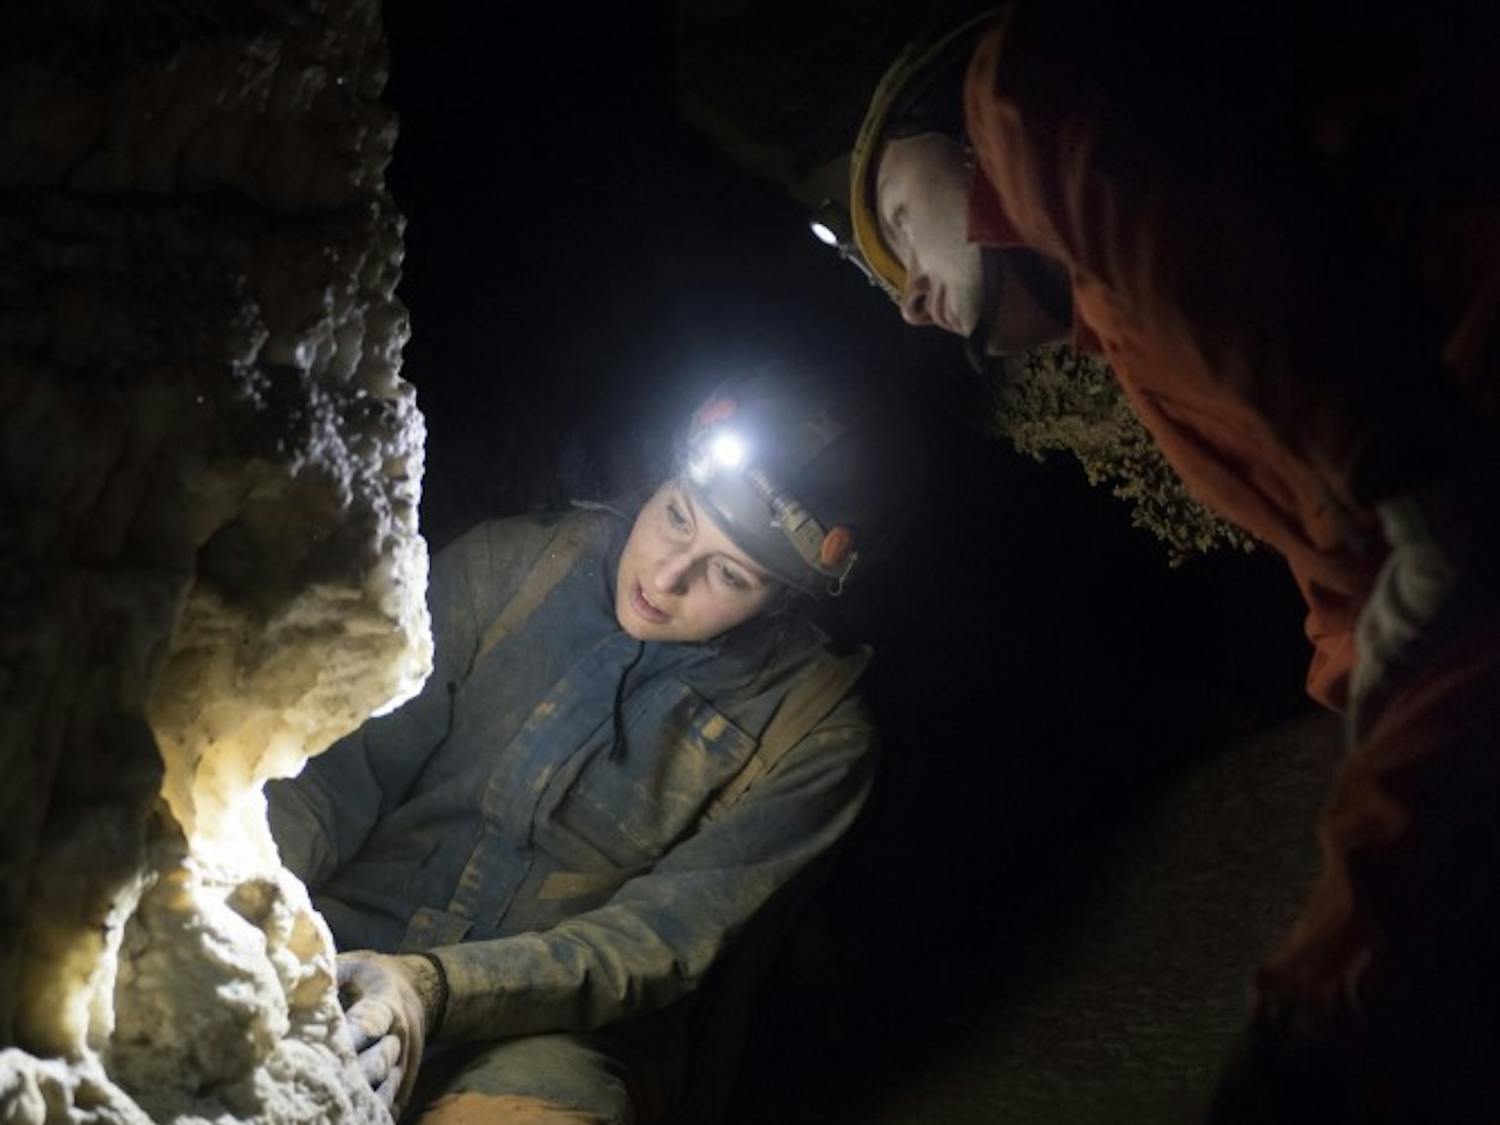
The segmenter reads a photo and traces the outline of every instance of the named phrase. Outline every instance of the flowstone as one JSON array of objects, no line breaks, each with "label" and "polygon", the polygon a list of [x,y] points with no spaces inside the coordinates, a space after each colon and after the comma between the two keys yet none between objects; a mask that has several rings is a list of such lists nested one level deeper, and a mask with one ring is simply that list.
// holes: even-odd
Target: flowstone
[{"label": "flowstone", "polygon": [[0,1122],[388,1121],[358,1070],[339,1011],[331,938],[300,884],[279,865],[260,790],[362,722],[415,694],[431,668],[424,545],[416,526],[425,428],[399,364],[408,324],[394,293],[402,254],[401,221],[383,184],[396,127],[382,101],[387,62],[376,0],[98,3],[64,0],[8,7],[0,74],[0,436],[0,992]]},{"label": "flowstone", "polygon": [[1176,566],[1197,555],[1224,548],[1247,552],[1254,549],[1256,540],[1194,499],[1130,406],[1105,362],[1065,346],[1050,346],[1007,358],[994,385],[990,414],[992,428],[1012,441],[1017,450],[1040,460],[1057,451],[1069,451],[1080,464],[1090,484],[1104,486],[1131,506],[1131,523],[1152,533],[1166,548],[1169,565]]}]

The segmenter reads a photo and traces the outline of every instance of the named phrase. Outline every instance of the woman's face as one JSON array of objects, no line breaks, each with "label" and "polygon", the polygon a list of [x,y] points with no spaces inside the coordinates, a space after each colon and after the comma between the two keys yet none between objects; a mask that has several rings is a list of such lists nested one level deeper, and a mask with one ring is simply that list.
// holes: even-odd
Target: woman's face
[{"label": "woman's face", "polygon": [[983,310],[983,268],[980,247],[968,239],[968,207],[972,171],[967,167],[963,148],[957,141],[937,133],[925,133],[888,142],[877,166],[876,198],[879,220],[887,243],[908,273],[900,304],[902,315],[911,324],[935,326],[964,338],[972,332]]},{"label": "woman's face", "polygon": [[696,507],[676,479],[663,484],[639,512],[620,558],[616,578],[615,611],[622,630],[639,640],[697,642],[713,638],[756,615],[767,606],[781,585],[734,544],[707,512]]},{"label": "woman's face", "polygon": [[[886,242],[908,272],[899,305],[904,318],[913,325],[933,325],[963,338],[971,335],[985,310],[984,267],[979,244],[969,241],[969,198],[973,171],[967,166],[964,150],[957,141],[935,132],[888,141],[878,166],[876,193],[879,219]],[[1069,326],[1058,322],[1033,290],[1029,274],[1019,271],[1014,253],[1003,253],[996,261],[1004,273],[986,347],[988,354],[1014,354],[1066,338]],[[1058,261],[1038,258],[1038,267],[1053,275],[1054,285],[1067,286],[1067,271]]]}]

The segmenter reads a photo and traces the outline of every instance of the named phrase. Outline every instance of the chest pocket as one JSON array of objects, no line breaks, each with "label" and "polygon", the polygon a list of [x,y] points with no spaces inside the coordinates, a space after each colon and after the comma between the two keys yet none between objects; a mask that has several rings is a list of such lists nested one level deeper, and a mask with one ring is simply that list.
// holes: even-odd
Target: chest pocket
[{"label": "chest pocket", "polygon": [[670,681],[627,720],[625,753],[612,758],[607,741],[569,782],[554,808],[553,821],[563,830],[579,837],[611,865],[625,867],[653,862],[696,825],[713,797],[739,774],[754,750],[756,741],[680,681]]}]

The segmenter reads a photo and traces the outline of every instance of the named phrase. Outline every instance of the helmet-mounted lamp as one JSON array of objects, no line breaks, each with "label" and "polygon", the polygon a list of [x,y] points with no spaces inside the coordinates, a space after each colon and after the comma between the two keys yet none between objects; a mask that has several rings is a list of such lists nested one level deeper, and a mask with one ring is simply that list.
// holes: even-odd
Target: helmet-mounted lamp
[{"label": "helmet-mounted lamp", "polygon": [[727,429],[721,431],[714,436],[710,449],[715,464],[729,469],[738,468],[744,463],[746,456],[746,445],[738,434]]},{"label": "helmet-mounted lamp", "polygon": [[724,424],[713,423],[701,429],[696,429],[690,445],[685,467],[690,478],[698,485],[706,485],[717,471],[739,469],[745,462],[749,449],[747,443],[738,431]]},{"label": "helmet-mounted lamp", "polygon": [[[827,580],[826,593],[838,597],[859,558],[852,532],[842,525],[827,529],[755,460],[753,442],[728,421],[736,410],[732,399],[711,402],[695,416],[685,457],[685,472],[698,494],[707,499],[734,539],[736,528],[763,532],[777,528],[805,566]],[[758,557],[756,552],[741,542],[750,554],[774,573],[781,569]],[[808,584],[782,572],[778,576],[804,588]],[[733,487],[736,481],[749,486],[749,490]]]},{"label": "helmet-mounted lamp", "polygon": [[826,245],[838,249],[842,253],[846,253],[846,248],[852,245],[853,230],[847,210],[836,201],[830,198],[824,198],[809,217],[809,226],[813,234]]},{"label": "helmet-mounted lamp", "polygon": [[809,229],[818,240],[836,251],[841,258],[854,264],[870,284],[889,290],[887,284],[872,270],[862,254],[854,235],[854,230],[849,212],[834,199],[825,198],[812,213],[809,219]]}]

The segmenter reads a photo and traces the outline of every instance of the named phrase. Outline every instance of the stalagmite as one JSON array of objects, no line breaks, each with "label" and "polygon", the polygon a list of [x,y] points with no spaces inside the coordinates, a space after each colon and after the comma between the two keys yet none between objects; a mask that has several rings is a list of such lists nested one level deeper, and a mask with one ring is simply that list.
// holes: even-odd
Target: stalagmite
[{"label": "stalagmite", "polygon": [[424,434],[412,389],[399,375],[407,319],[396,297],[402,225],[383,183],[396,125],[381,101],[387,63],[377,0],[108,3],[8,4],[0,67],[0,393],[0,959],[0,1122],[387,1121],[356,1067],[338,1009],[331,939],[300,884],[280,866],[266,826],[261,786],[419,688],[430,667],[425,546],[416,529]]}]

